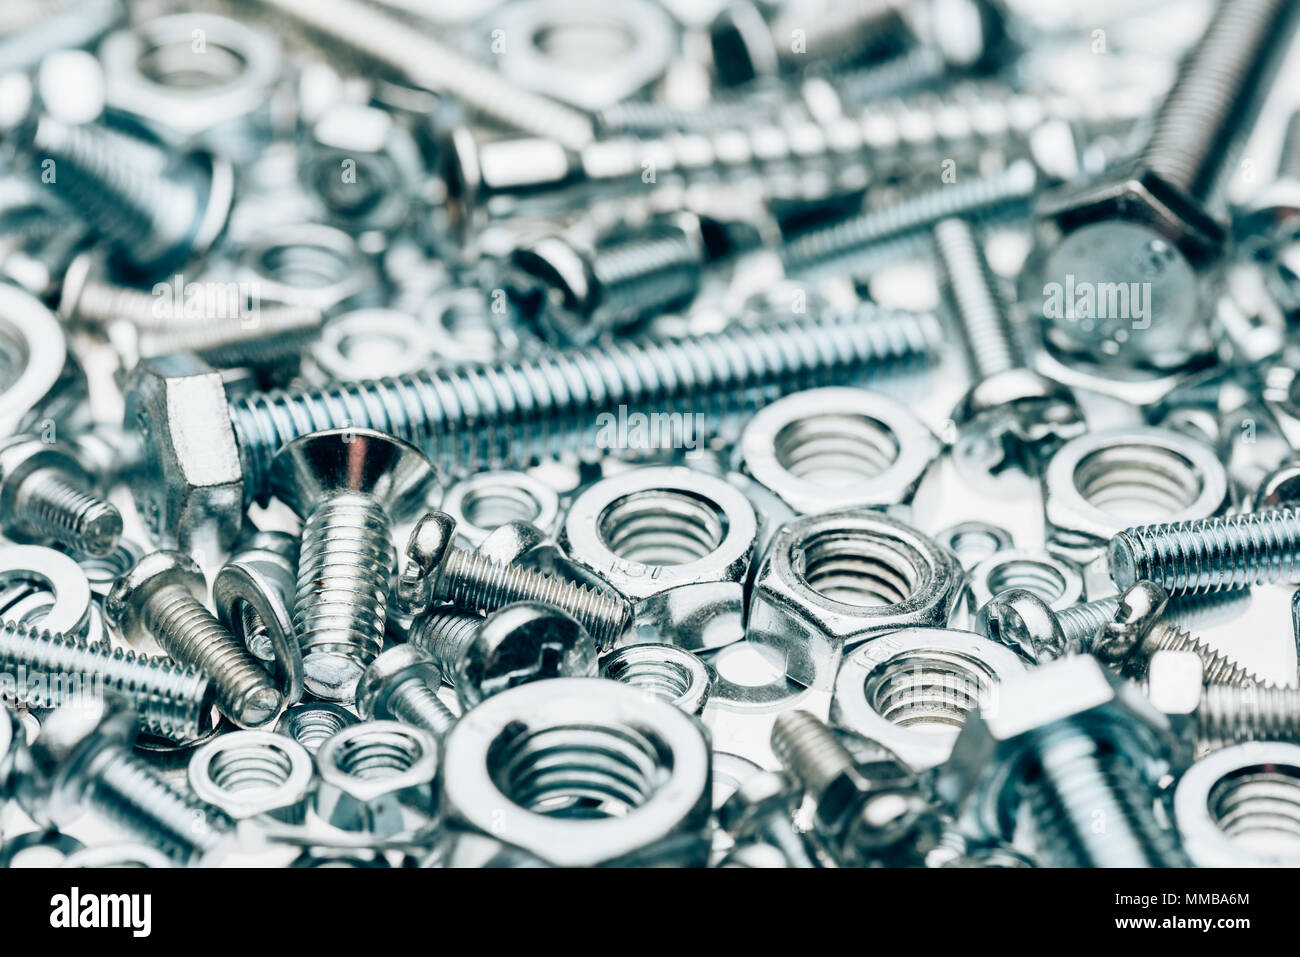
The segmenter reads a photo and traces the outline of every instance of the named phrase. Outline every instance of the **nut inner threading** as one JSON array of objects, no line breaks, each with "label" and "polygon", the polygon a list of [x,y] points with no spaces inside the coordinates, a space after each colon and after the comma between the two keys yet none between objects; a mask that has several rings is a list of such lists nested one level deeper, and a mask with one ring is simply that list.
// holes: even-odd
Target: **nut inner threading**
[{"label": "nut inner threading", "polygon": [[806,542],[796,560],[796,569],[811,589],[828,599],[858,606],[890,606],[905,602],[916,590],[925,573],[907,553],[886,539],[848,529],[821,531]]},{"label": "nut inner threading", "polygon": [[512,521],[534,522],[542,512],[542,505],[527,489],[503,479],[499,482],[481,485],[466,492],[461,502],[462,514],[469,523],[480,528],[490,530]]},{"label": "nut inner threading", "polygon": [[178,90],[200,90],[224,86],[240,78],[246,71],[249,62],[238,50],[205,39],[201,55],[196,53],[192,39],[187,35],[172,41],[149,44],[140,54],[137,64],[141,74],[157,84]]},{"label": "nut inner threading", "polygon": [[1013,559],[990,570],[987,581],[990,592],[994,595],[1013,589],[1026,589],[1050,605],[1064,596],[1068,585],[1061,571],[1049,563],[1025,559]]},{"label": "nut inner threading", "polygon": [[919,730],[941,732],[961,727],[969,713],[979,707],[981,701],[998,682],[988,665],[969,657],[934,649],[898,655],[881,664],[868,675],[864,687],[866,699],[877,713],[899,726]]},{"label": "nut inner threading", "polygon": [[868,416],[849,414],[827,414],[806,417],[790,422],[779,430],[775,438],[775,456],[780,465],[796,477],[830,488],[845,488],[879,476],[894,463],[899,453],[898,439],[886,424]]},{"label": "nut inner threading", "polygon": [[667,566],[681,565],[702,559],[718,548],[726,535],[728,526],[726,512],[714,502],[686,491],[661,489],[626,495],[610,504],[602,513],[597,524],[599,535],[607,547],[621,558],[646,565]]},{"label": "nut inner threading", "polygon": [[1079,461],[1074,474],[1076,488],[1087,502],[1117,518],[1134,524],[1158,522],[1193,505],[1203,490],[1202,479],[1194,463],[1175,451],[1147,444],[1137,445],[1117,445],[1092,452]]},{"label": "nut inner threading", "polygon": [[1211,815],[1218,827],[1235,842],[1250,850],[1275,856],[1300,857],[1300,767],[1284,764],[1243,766],[1220,779],[1210,791],[1208,802]]},{"label": "nut inner threading", "polygon": [[258,744],[228,748],[214,757],[209,766],[209,772],[212,782],[220,789],[227,792],[260,791],[271,791],[281,786],[288,780],[293,767],[290,757],[285,749]]},{"label": "nut inner threading", "polygon": [[365,733],[348,738],[333,754],[336,767],[347,775],[366,780],[375,780],[395,777],[409,770],[424,754],[424,747],[418,735],[395,729],[376,730],[372,728]]}]

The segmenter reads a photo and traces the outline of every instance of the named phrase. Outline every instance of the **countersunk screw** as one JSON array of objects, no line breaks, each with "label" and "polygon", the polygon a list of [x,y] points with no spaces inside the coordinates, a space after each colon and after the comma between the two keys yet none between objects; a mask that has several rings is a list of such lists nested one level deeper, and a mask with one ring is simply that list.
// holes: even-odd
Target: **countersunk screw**
[{"label": "countersunk screw", "polygon": [[6,535],[43,539],[51,539],[81,554],[100,557],[112,554],[122,533],[122,517],[115,507],[91,492],[95,482],[68,447],[32,436],[20,435],[7,440],[0,447],[0,514]]},{"label": "countersunk screw", "polygon": [[782,765],[816,803],[815,827],[839,862],[847,866],[861,866],[884,860],[895,866],[922,866],[925,854],[937,844],[940,833],[939,819],[911,776],[894,760],[895,773],[876,781],[857,764],[853,755],[825,723],[806,711],[794,710],[777,715],[770,742]]},{"label": "countersunk screw", "polygon": [[1300,583],[1300,513],[1291,508],[1277,508],[1230,516],[1134,527],[1114,535],[1108,546],[1110,576],[1121,589],[1142,580],[1154,581],[1171,594],[1218,592],[1269,583]]},{"label": "countersunk screw", "polygon": [[244,727],[257,728],[273,720],[283,705],[282,696],[268,673],[201,602],[208,589],[201,569],[189,556],[173,551],[160,551],[144,556],[133,568],[115,582],[104,602],[104,618],[134,645],[147,633],[177,662],[192,667],[209,677],[216,689],[218,706],[232,720]]},{"label": "countersunk screw", "polygon": [[178,741],[195,739],[209,729],[215,692],[205,675],[166,659],[141,656],[132,651],[93,644],[72,636],[49,633],[37,627],[9,621],[0,625],[0,672],[13,678],[18,700],[35,707],[54,708],[82,700],[83,696],[102,692],[122,697],[138,714],[141,728],[151,734]]},{"label": "countersunk screw", "polygon": [[336,701],[353,700],[362,673],[383,647],[387,609],[396,562],[391,526],[422,506],[436,474],[426,457],[411,445],[377,431],[341,428],[305,435],[288,444],[276,457],[271,474],[276,495],[304,520],[293,621],[303,655],[304,683],[317,696]]},{"label": "countersunk screw", "polygon": [[367,720],[397,720],[426,730],[440,738],[455,724],[457,718],[436,694],[442,680],[442,675],[436,663],[423,651],[411,644],[395,646],[376,657],[367,668],[360,681],[357,692],[357,705],[360,715]]},{"label": "countersunk screw", "polygon": [[134,152],[118,149],[118,139],[103,129],[87,124],[72,126],[44,116],[37,121],[31,147],[34,176],[52,175],[51,183],[72,210],[83,217],[111,242],[118,257],[134,276],[154,278],[206,251],[223,232],[233,197],[233,173],[228,162],[206,152],[183,155],[161,171],[147,167]]},{"label": "countersunk screw", "polygon": [[26,746],[21,775],[15,786],[18,801],[37,821],[65,827],[88,807],[182,863],[202,861],[229,841],[234,825],[224,814],[173,788],[131,751],[138,719],[111,699],[73,708],[60,708],[44,720],[37,739]]}]

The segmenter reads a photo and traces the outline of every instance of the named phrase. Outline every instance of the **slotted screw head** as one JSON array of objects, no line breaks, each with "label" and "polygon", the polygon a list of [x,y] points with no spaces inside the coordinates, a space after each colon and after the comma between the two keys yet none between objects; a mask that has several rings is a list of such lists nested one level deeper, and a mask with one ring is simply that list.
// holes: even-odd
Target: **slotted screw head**
[{"label": "slotted screw head", "polygon": [[358,712],[365,719],[391,719],[387,703],[391,693],[408,680],[416,680],[436,690],[442,682],[442,673],[430,656],[415,646],[407,644],[396,646],[380,654],[368,667],[362,677],[357,689],[356,703]]},{"label": "slotted screw head", "polygon": [[128,642],[136,645],[145,634],[144,610],[151,596],[166,586],[179,585],[201,602],[206,594],[206,581],[200,568],[194,560],[181,552],[162,550],[144,556],[131,569],[116,580],[105,599],[103,609],[108,623],[120,632]]},{"label": "slotted screw head", "polygon": [[433,590],[444,559],[454,544],[456,519],[443,511],[433,510],[424,515],[411,531],[406,548],[407,561],[398,578],[396,592],[399,605],[409,614],[416,614],[427,609],[433,598]]}]

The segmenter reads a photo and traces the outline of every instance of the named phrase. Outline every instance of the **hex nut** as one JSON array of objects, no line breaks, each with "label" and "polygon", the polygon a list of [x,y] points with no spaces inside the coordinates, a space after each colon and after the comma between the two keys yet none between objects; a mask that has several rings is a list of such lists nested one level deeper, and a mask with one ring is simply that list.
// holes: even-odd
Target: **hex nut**
[{"label": "hex nut", "polygon": [[996,596],[1012,589],[1026,589],[1042,599],[1055,611],[1083,601],[1084,585],[1082,574],[1073,563],[1043,552],[1025,549],[1009,549],[997,553],[982,561],[970,571],[968,586],[970,590],[973,608],[978,611]]},{"label": "hex nut", "polygon": [[[490,698],[461,718],[446,738],[440,791],[448,843],[454,848],[461,835],[488,836],[554,866],[704,866],[709,854],[708,825],[711,811],[710,750],[706,734],[697,720],[675,707],[619,683],[593,678],[563,678],[516,687]],[[560,775],[544,773],[558,761],[574,773]]]},{"label": "hex nut", "polygon": [[544,533],[553,532],[559,518],[559,496],[551,486],[525,472],[502,470],[481,472],[456,482],[447,489],[441,508],[456,520],[457,532],[474,546],[478,546],[493,531],[511,521],[523,521],[534,525]]},{"label": "hex nut", "polygon": [[747,633],[762,646],[784,655],[788,678],[807,686],[829,690],[844,653],[873,636],[910,627],[946,627],[965,584],[962,569],[952,554],[906,523],[866,510],[842,510],[796,519],[778,530],[755,577]]},{"label": "hex nut", "polygon": [[635,469],[596,482],[575,499],[562,526],[560,545],[571,561],[601,578],[633,602],[633,623],[629,633],[639,640],[659,641],[668,636],[686,650],[699,651],[721,647],[743,637],[744,590],[759,535],[754,508],[739,490],[720,478],[682,467],[648,467]]},{"label": "hex nut", "polygon": [[315,756],[320,780],[312,805],[318,816],[335,828],[385,837],[418,833],[434,825],[438,813],[434,782],[439,766],[439,747],[433,736],[423,730],[393,721],[370,721],[343,728],[324,742]]},{"label": "hex nut", "polygon": [[690,714],[701,715],[708,701],[714,678],[713,669],[698,656],[675,646],[661,643],[644,643],[624,646],[610,653],[600,663],[601,677],[630,685],[650,694],[660,697]]},{"label": "hex nut", "polygon": [[305,818],[308,796],[314,783],[315,774],[311,754],[300,744],[286,736],[265,731],[241,730],[221,735],[198,749],[191,758],[188,768],[189,786],[200,799],[220,809],[235,820],[265,816],[289,823],[302,823]]}]

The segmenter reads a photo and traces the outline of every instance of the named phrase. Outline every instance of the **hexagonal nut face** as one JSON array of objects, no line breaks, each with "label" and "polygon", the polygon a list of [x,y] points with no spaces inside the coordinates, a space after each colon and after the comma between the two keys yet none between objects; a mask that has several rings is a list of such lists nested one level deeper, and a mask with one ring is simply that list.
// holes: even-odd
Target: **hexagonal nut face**
[{"label": "hexagonal nut face", "polygon": [[261,731],[242,730],[221,735],[198,749],[191,758],[188,768],[188,779],[195,794],[205,802],[219,808],[235,820],[266,816],[289,823],[301,823],[305,817],[307,799],[314,783],[315,774],[311,756],[303,746],[285,735]]},{"label": "hexagonal nut face", "polygon": [[316,755],[320,781],[313,803],[314,809],[325,821],[340,829],[385,837],[417,833],[433,826],[437,817],[437,801],[434,783],[439,765],[439,749],[436,740],[424,730],[391,721],[363,722],[340,730],[323,743]]},{"label": "hexagonal nut face", "polygon": [[968,717],[936,782],[936,792],[960,816],[991,836],[1009,840],[1019,798],[1011,785],[1020,762],[1039,736],[1050,729],[1068,725],[1079,726],[1084,734],[1117,738],[1131,760],[1146,763],[1146,773],[1154,780],[1171,767],[1171,757],[1180,750],[1169,720],[1143,694],[1139,686],[1117,677],[1093,657],[1080,655],[1052,661],[1022,675],[1009,678],[981,711]]},{"label": "hexagonal nut face", "polygon": [[754,508],[740,491],[722,479],[682,467],[649,467],[631,470],[597,482],[575,499],[561,530],[561,545],[573,563],[607,582],[634,602],[633,631],[641,640],[660,640],[672,634],[674,643],[693,651],[712,649],[739,640],[744,590],[758,539],[758,526]]},{"label": "hexagonal nut face", "polygon": [[[494,696],[462,717],[446,738],[441,793],[445,833],[453,844],[463,837],[489,837],[549,865],[568,867],[611,866],[703,866],[708,859],[711,800],[711,754],[706,734],[696,718],[633,687],[598,678],[562,678],[520,686]],[[574,773],[560,776],[539,773],[559,760]]]},{"label": "hexagonal nut face", "polygon": [[845,510],[801,518],[784,525],[774,538],[756,575],[746,632],[764,648],[784,649],[788,678],[811,687],[830,689],[844,651],[871,637],[907,627],[945,627],[948,623],[965,582],[961,566],[951,553],[909,525],[867,510]]},{"label": "hexagonal nut face", "polygon": [[191,356],[176,355],[139,363],[126,389],[125,425],[138,436],[143,453],[141,480],[131,484],[136,504],[152,533],[166,544],[176,544],[185,549],[213,547],[213,553],[232,544],[238,534],[243,514],[242,467],[221,375]]}]

